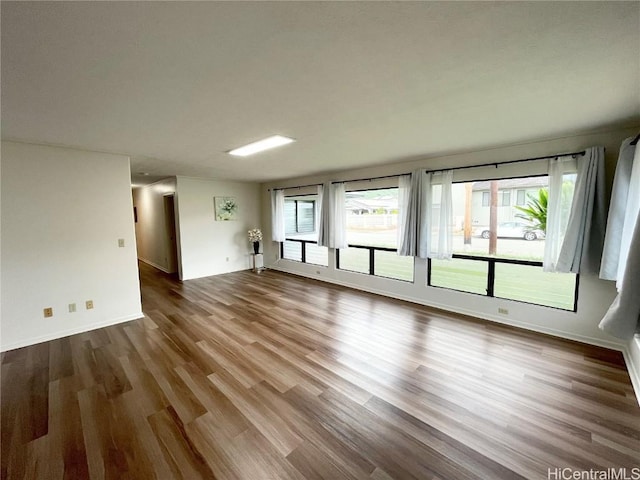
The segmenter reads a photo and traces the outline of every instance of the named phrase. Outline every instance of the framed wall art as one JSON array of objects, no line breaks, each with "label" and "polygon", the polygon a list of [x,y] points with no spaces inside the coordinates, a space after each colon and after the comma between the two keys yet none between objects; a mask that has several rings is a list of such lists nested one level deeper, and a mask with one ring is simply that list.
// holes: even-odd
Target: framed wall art
[{"label": "framed wall art", "polygon": [[237,201],[235,197],[214,197],[215,220],[220,221],[232,221],[237,219],[237,214],[238,206]]}]

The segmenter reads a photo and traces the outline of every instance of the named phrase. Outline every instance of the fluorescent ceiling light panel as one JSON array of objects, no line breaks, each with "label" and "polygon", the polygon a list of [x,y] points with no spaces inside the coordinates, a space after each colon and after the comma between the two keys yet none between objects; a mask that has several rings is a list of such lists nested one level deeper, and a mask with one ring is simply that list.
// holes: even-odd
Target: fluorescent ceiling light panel
[{"label": "fluorescent ceiling light panel", "polygon": [[247,156],[269,149],[294,142],[295,140],[291,138],[279,135],[275,135],[270,137],[263,139],[229,151],[228,153],[235,156]]}]

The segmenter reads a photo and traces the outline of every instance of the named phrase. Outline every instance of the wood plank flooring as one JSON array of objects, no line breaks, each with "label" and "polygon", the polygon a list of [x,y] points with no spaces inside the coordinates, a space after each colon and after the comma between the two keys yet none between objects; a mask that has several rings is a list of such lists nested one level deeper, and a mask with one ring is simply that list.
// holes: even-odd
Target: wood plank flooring
[{"label": "wood plank flooring", "polygon": [[620,353],[545,336],[271,271],[259,275],[241,272],[180,283],[142,263],[141,267],[144,319],[2,353],[1,430],[1,479],[198,479],[484,479],[547,478],[548,468],[597,469],[640,466],[640,412]]}]

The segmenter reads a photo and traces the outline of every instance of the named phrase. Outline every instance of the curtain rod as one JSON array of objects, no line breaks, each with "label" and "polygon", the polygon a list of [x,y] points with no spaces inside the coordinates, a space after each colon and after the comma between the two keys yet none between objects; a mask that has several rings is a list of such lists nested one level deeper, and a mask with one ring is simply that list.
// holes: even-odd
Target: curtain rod
[{"label": "curtain rod", "polygon": [[563,156],[580,156],[585,155],[586,151],[582,150],[584,151],[559,154],[549,155],[540,157],[536,157],[514,160],[501,162],[489,163],[474,165],[457,167],[447,168],[432,170],[426,170],[425,173],[430,173],[441,172],[451,170],[459,170],[463,169],[484,167],[493,166],[497,168],[501,165],[511,164],[532,161],[548,159],[555,158]]},{"label": "curtain rod", "polygon": [[353,182],[370,181],[382,179],[398,177],[407,175],[411,175],[410,171],[409,173],[403,173],[391,175],[381,176],[366,178],[348,180],[336,181],[331,182],[332,184],[349,183]]},{"label": "curtain rod", "polygon": [[268,191],[277,190],[298,189],[309,187],[318,186],[323,185],[323,183],[315,183],[313,184],[303,185],[299,186],[287,187],[280,187],[269,189],[268,190]]},{"label": "curtain rod", "polygon": [[[475,165],[455,167],[432,170],[425,170],[424,173],[433,173],[454,170],[492,166],[498,167],[498,166],[502,165],[525,162],[539,160],[561,157],[562,156],[579,156],[583,155],[587,152],[583,150],[584,151],[550,155],[501,162],[489,163]],[[388,178],[398,177],[412,174],[410,173],[399,173],[399,174],[359,179],[338,181],[330,182],[333,184],[365,181],[369,181]]]},{"label": "curtain rod", "polygon": [[[563,156],[580,156],[585,155],[586,151],[582,151],[550,155],[538,157],[534,157],[522,159],[500,162],[489,163],[474,165],[447,168],[432,170],[424,170],[424,173],[434,173],[452,170],[456,170],[494,166],[497,168],[502,165],[541,160],[560,157]],[[391,175],[373,177],[347,180],[335,181],[330,182],[334,184],[369,181],[410,175],[412,173],[402,173]],[[312,184],[293,187],[287,187],[275,188],[272,190],[298,189],[307,187],[323,185],[323,183],[315,183],[317,184]]]}]

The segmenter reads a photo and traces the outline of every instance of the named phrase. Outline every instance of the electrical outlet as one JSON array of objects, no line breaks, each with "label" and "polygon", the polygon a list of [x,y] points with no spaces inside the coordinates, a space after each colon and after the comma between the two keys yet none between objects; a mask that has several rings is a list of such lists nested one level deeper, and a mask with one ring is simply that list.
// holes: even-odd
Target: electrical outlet
[{"label": "electrical outlet", "polygon": [[501,308],[498,308],[498,312],[499,314],[508,315],[509,313],[508,309],[499,307]]},{"label": "electrical outlet", "polygon": [[93,300],[87,300],[85,303],[87,311],[94,308]]},{"label": "electrical outlet", "polygon": [[68,305],[69,313],[73,313],[76,312],[76,303],[71,303]]},{"label": "electrical outlet", "polygon": [[53,316],[53,309],[50,307],[48,307],[43,309],[43,313],[45,318],[48,318]]},{"label": "electrical outlet", "polygon": [[125,240],[121,238],[122,239],[118,239],[118,246],[121,248],[125,247]]}]

